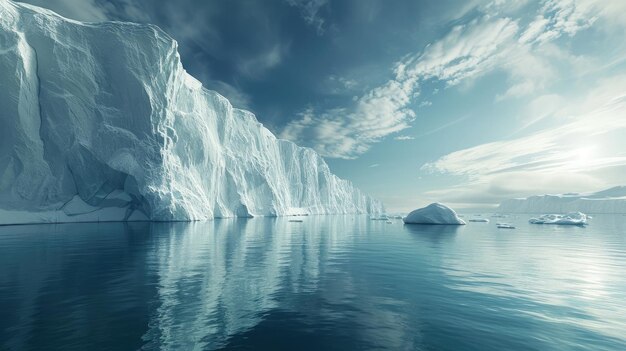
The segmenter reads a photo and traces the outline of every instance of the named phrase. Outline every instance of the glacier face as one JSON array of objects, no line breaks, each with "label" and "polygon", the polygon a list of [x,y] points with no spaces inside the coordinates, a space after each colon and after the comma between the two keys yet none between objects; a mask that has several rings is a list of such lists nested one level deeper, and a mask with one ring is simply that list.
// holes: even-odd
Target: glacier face
[{"label": "glacier face", "polygon": [[252,113],[234,108],[222,95],[206,89],[183,69],[175,41],[156,26],[117,22],[85,23],[69,20],[47,10],[6,0],[0,0],[0,224],[17,223],[129,220],[202,220],[220,217],[270,215],[345,213],[377,213],[383,211],[382,204],[359,191],[351,183],[332,174],[323,159],[312,150],[277,138],[257,121]]},{"label": "glacier face", "polygon": [[621,186],[608,189],[600,192],[581,194],[574,193],[555,195],[550,195],[532,196],[527,198],[511,199],[503,201],[498,208],[498,212],[507,213],[561,213],[582,212],[590,214],[626,214],[626,186]]}]

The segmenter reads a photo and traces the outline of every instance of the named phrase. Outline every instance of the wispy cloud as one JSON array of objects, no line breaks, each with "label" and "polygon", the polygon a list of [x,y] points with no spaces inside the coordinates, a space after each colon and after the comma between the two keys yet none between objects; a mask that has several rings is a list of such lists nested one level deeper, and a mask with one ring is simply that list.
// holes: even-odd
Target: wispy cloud
[{"label": "wispy cloud", "polygon": [[388,135],[398,132],[409,127],[416,115],[409,105],[419,94],[419,81],[434,78],[446,81],[450,84],[454,84],[463,78],[476,74],[480,66],[497,54],[500,43],[507,41],[517,30],[517,25],[508,18],[492,23],[482,20],[473,22],[466,26],[458,26],[443,40],[427,47],[423,53],[408,58],[397,63],[394,71],[395,77],[384,84],[371,90],[359,98],[353,106],[318,112],[311,108],[303,112],[300,119],[290,122],[280,134],[280,137],[296,141],[312,147],[325,156],[339,158],[354,158],[368,150],[370,146]]},{"label": "wispy cloud", "polygon": [[432,106],[432,102],[427,100],[422,101],[419,105],[419,107],[425,107]]},{"label": "wispy cloud", "polygon": [[290,122],[280,134],[280,137],[296,141],[312,147],[325,156],[339,158],[354,158],[368,150],[370,146],[388,135],[408,128],[415,117],[415,112],[408,108],[414,97],[419,96],[419,80],[435,78],[454,84],[485,69],[498,53],[499,46],[510,39],[517,31],[517,24],[509,19],[502,19],[491,22],[481,19],[466,25],[456,27],[442,40],[427,47],[423,53],[406,59],[397,63],[393,79],[361,96],[353,107],[331,109],[324,112],[317,112],[311,108],[303,112],[300,119]]},{"label": "wispy cloud", "polygon": [[60,14],[65,17],[76,20],[90,22],[99,22],[109,20],[107,8],[100,5],[94,0],[84,0],[80,1],[68,0],[26,0],[25,2],[38,6],[50,9]]},{"label": "wispy cloud", "polygon": [[449,85],[454,85],[467,78],[479,75],[491,69],[498,63],[498,59],[507,54],[504,50],[518,31],[518,23],[510,18],[502,18],[494,19],[488,16],[473,20],[466,24],[456,26],[442,39],[428,46],[422,54],[416,55],[398,64],[396,68],[396,74],[399,79],[429,79],[433,78],[445,82]]},{"label": "wispy cloud", "polygon": [[[380,141],[386,136],[408,128],[416,116],[411,107],[419,93],[420,83],[427,80],[443,82],[449,87],[497,70],[507,73],[509,88],[496,96],[496,101],[533,95],[546,90],[558,77],[553,63],[569,61],[574,65],[578,59],[549,43],[563,36],[572,36],[592,25],[601,16],[615,16],[605,12],[598,0],[570,0],[560,1],[546,0],[537,10],[535,18],[528,23],[512,16],[515,11],[528,5],[528,1],[494,1],[476,6],[481,15],[467,22],[454,26],[447,35],[429,45],[420,52],[406,57],[395,64],[393,79],[359,97],[355,105],[321,111],[310,108],[303,112],[300,119],[289,122],[280,136],[312,147],[325,156],[340,158],[354,158],[368,150],[371,145]],[[540,120],[534,116],[532,122]]]},{"label": "wispy cloud", "polygon": [[327,6],[329,0],[285,0],[289,5],[294,6],[299,8],[303,18],[306,23],[314,27],[319,35],[325,34],[326,26],[326,21],[323,16],[320,15],[320,12],[323,7]]},{"label": "wispy cloud", "polygon": [[448,128],[464,121],[468,119],[472,115],[465,115],[461,117],[444,124],[431,130],[424,132],[418,136],[419,138],[434,134],[439,132]]},{"label": "wispy cloud", "polygon": [[532,190],[544,189],[553,191],[571,186],[576,190],[597,187],[607,183],[593,175],[601,169],[626,166],[626,152],[616,151],[606,144],[606,135],[626,132],[626,121],[623,117],[626,113],[626,74],[601,81],[586,96],[576,99],[577,103],[572,106],[571,100],[563,101],[562,105],[554,109],[554,113],[569,117],[556,127],[539,131],[519,138],[488,143],[450,153],[433,162],[423,165],[421,170],[464,177],[468,180],[458,188],[433,191],[430,195],[446,196],[450,195],[459,200],[461,196],[475,197],[477,189],[486,193],[481,196],[485,199],[493,199],[507,195],[512,196]]},{"label": "wispy cloud", "polygon": [[412,140],[416,139],[414,137],[405,135],[400,135],[402,136],[398,136],[394,138],[395,140],[404,141],[408,140]]},{"label": "wispy cloud", "polygon": [[338,108],[319,113],[310,108],[301,113],[300,118],[289,123],[278,136],[282,138],[297,141],[302,144],[313,147],[321,154],[325,156],[339,158],[354,158],[368,150],[371,144],[379,141],[385,136],[400,131],[409,127],[409,122],[415,118],[415,113],[407,107],[411,100],[416,88],[414,80],[401,81],[391,80],[385,84],[372,90],[355,101],[354,105],[349,108]]},{"label": "wispy cloud", "polygon": [[266,50],[266,51],[259,53],[253,57],[247,57],[239,59],[237,66],[240,73],[248,77],[255,78],[261,76],[271,69],[280,64],[289,49],[289,45],[285,43],[277,43]]},{"label": "wispy cloud", "polygon": [[353,93],[359,85],[358,81],[354,79],[341,76],[334,75],[330,75],[324,82],[324,87],[328,93],[333,94],[340,95],[349,93]]}]

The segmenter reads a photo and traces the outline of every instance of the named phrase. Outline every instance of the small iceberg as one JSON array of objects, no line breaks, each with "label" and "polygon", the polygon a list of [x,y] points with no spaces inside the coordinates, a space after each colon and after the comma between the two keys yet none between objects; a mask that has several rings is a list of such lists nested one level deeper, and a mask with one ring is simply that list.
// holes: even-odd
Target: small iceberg
[{"label": "small iceberg", "polygon": [[469,222],[479,222],[488,223],[489,221],[489,219],[483,218],[472,218],[474,219],[469,219]]},{"label": "small iceberg", "polygon": [[583,226],[587,224],[588,217],[584,213],[578,212],[573,212],[565,215],[551,214],[546,214],[529,220],[529,223],[534,224],[544,224],[567,225],[576,225]]},{"label": "small iceberg", "polygon": [[459,225],[466,225],[465,221],[459,218],[454,210],[440,203],[433,203],[423,208],[417,209],[408,214],[403,220],[405,224],[436,224]]},{"label": "small iceberg", "polygon": [[369,219],[374,220],[386,221],[390,219],[389,218],[387,215],[382,215],[379,217],[372,217]]},{"label": "small iceberg", "polygon": [[497,223],[497,228],[504,229],[516,229],[516,227],[510,224],[506,223]]},{"label": "small iceberg", "polygon": [[304,220],[294,219],[293,220],[289,220],[289,222],[302,223],[303,221]]}]

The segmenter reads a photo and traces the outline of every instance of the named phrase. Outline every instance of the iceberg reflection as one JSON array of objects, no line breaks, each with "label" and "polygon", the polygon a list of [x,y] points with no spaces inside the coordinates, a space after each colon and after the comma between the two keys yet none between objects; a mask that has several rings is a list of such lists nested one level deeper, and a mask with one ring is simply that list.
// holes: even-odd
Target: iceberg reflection
[{"label": "iceberg reflection", "polygon": [[157,292],[148,330],[144,336],[145,348],[188,349],[210,349],[222,346],[230,336],[241,333],[257,325],[268,311],[285,307],[286,300],[294,293],[304,293],[316,290],[324,270],[333,270],[333,258],[340,258],[365,226],[369,224],[365,216],[310,216],[299,222],[291,222],[285,218],[226,219],[209,222],[152,224],[153,234],[160,238],[147,259],[157,278]]}]

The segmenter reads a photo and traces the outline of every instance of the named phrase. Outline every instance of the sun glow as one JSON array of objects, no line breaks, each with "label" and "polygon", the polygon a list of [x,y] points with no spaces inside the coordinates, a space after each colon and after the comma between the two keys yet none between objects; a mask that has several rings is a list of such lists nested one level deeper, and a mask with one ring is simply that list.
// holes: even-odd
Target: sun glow
[{"label": "sun glow", "polygon": [[591,145],[587,145],[574,149],[568,153],[565,165],[566,168],[572,170],[588,170],[593,167],[596,162],[598,158],[597,150],[596,146]]}]

